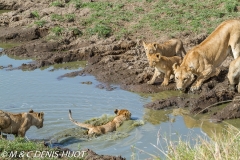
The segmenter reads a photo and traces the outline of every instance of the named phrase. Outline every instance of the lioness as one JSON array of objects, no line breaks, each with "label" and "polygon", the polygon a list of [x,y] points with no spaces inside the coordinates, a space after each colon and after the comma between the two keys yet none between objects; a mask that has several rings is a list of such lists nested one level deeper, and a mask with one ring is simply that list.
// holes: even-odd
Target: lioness
[{"label": "lioness", "polygon": [[167,41],[162,44],[156,43],[150,43],[146,44],[143,40],[143,44],[146,54],[147,55],[156,53],[160,53],[162,56],[166,56],[169,57],[179,55],[177,56],[183,57],[186,53],[185,49],[184,49],[182,41],[178,39],[172,39]]},{"label": "lioness", "polygon": [[35,112],[32,110],[31,110],[27,113],[16,113],[18,114],[6,112],[0,110],[0,131],[4,133],[10,134],[14,134],[16,136],[24,137],[26,132],[30,127],[34,125],[38,128],[43,128],[44,114],[43,112],[39,113],[40,112]]},{"label": "lioness", "polygon": [[178,56],[169,57],[163,56],[162,57],[160,53],[155,53],[157,54],[149,54],[148,59],[150,67],[155,67],[154,75],[153,76],[151,80],[146,83],[150,84],[154,84],[155,81],[158,76],[162,73],[165,73],[164,80],[161,85],[161,86],[165,86],[169,84],[170,77],[173,73],[173,69],[172,67],[174,63],[181,64],[182,60],[182,58]]},{"label": "lioness", "polygon": [[72,117],[72,114],[70,109],[69,112],[69,117],[70,121],[79,126],[84,128],[88,129],[88,134],[94,134],[98,135],[105,134],[105,133],[115,131],[124,121],[129,120],[130,120],[131,116],[131,114],[128,110],[124,109],[120,110],[116,109],[114,112],[116,115],[116,117],[111,121],[104,125],[98,126],[93,126],[90,124],[86,124],[79,122],[75,121]]},{"label": "lioness", "polygon": [[240,57],[238,57],[238,58],[234,60],[230,63],[228,75],[228,79],[230,84],[231,89],[234,90],[235,90],[235,85],[239,84],[238,85],[238,93],[240,93]]},{"label": "lioness", "polygon": [[225,59],[232,50],[233,55],[235,59],[239,56],[240,48],[240,20],[228,20],[221,23],[203,42],[189,51],[184,58],[182,64],[179,66],[178,64],[174,64],[173,67],[175,75],[176,84],[177,88],[181,90],[186,88],[191,84],[193,80],[195,74],[197,77],[196,84],[191,87],[191,91],[200,89],[203,82],[213,76],[218,75],[220,71],[217,67],[219,67]]}]

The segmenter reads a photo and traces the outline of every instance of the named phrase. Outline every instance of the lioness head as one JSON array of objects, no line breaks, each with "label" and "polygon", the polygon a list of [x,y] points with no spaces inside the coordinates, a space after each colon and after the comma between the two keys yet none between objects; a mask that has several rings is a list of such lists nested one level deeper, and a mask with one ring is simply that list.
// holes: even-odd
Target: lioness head
[{"label": "lioness head", "polygon": [[126,119],[126,120],[130,120],[131,118],[131,114],[128,110],[124,109],[118,110],[119,109],[115,109],[114,113],[118,116],[122,115],[127,118]]},{"label": "lioness head", "polygon": [[192,69],[190,68],[182,67],[177,65],[177,63],[174,63],[173,65],[173,69],[175,76],[175,80],[177,89],[181,90],[185,90],[192,82],[194,80],[194,76],[192,72]]},{"label": "lioness head", "polygon": [[152,43],[146,44],[143,40],[143,44],[146,54],[146,55],[156,53],[157,49],[157,44],[156,43]]},{"label": "lioness head", "polygon": [[160,53],[157,53],[153,54],[149,54],[147,57],[149,62],[149,66],[151,67],[155,67],[158,62],[159,62],[161,58],[161,54]]},{"label": "lioness head", "polygon": [[32,116],[32,123],[31,121],[32,125],[35,125],[38,129],[43,127],[44,115],[44,113],[42,112],[35,112],[31,109],[29,112]]}]

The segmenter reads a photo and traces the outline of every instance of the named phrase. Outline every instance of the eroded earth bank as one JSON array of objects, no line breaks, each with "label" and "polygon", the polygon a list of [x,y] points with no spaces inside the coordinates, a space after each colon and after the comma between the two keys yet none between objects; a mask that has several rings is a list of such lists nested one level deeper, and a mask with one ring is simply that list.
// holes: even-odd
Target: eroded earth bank
[{"label": "eroded earth bank", "polygon": [[[159,86],[164,78],[159,77],[154,85],[149,85],[146,83],[153,75],[154,68],[150,68],[141,42],[137,35],[145,35],[147,41],[157,41],[162,42],[172,37],[163,37],[160,39],[153,39],[144,31],[120,39],[114,36],[110,36],[107,38],[101,38],[96,35],[86,37],[82,36],[81,30],[68,30],[52,36],[51,28],[58,25],[66,28],[77,27],[82,28],[76,20],[68,21],[53,21],[49,16],[53,13],[69,14],[74,13],[81,17],[86,16],[90,14],[90,9],[77,9],[71,4],[64,8],[55,6],[50,6],[49,1],[46,0],[35,2],[25,0],[24,2],[10,1],[7,0],[0,2],[1,9],[11,9],[12,11],[4,13],[0,16],[0,42],[17,43],[20,45],[5,50],[4,54],[10,56],[17,56],[23,58],[30,58],[35,61],[30,64],[23,64],[17,68],[8,68],[11,69],[26,69],[31,70],[59,63],[87,60],[87,65],[83,70],[66,74],[59,77],[71,77],[89,74],[93,75],[106,86],[111,89],[111,84],[119,84],[121,88],[129,91],[145,93],[154,93],[166,90],[176,90],[175,84],[173,81],[166,87]],[[239,94],[235,91],[231,91],[228,86],[227,76],[229,63],[233,59],[230,55],[224,62],[221,68],[221,73],[216,77],[214,77],[204,83],[200,91],[193,93],[197,96],[188,96],[187,92],[178,97],[173,97],[166,99],[157,100],[146,105],[144,107],[156,110],[173,107],[179,107],[188,108],[190,113],[199,114],[210,113],[210,120],[217,122],[227,119],[240,118],[240,111]],[[192,33],[182,33],[175,36],[183,41],[185,49],[188,50],[192,47],[202,42],[207,36],[207,34],[196,35]],[[221,102],[230,102],[225,108],[212,113],[211,109],[215,104]],[[32,12],[38,10],[38,15],[48,22],[43,26],[34,23],[37,17]]]}]

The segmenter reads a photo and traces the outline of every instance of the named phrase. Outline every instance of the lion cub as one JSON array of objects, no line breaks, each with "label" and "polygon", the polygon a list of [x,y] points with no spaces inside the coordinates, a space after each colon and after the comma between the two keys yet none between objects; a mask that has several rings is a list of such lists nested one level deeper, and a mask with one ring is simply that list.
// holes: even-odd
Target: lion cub
[{"label": "lion cub", "polygon": [[161,85],[162,86],[167,86],[169,84],[170,76],[174,74],[173,69],[172,67],[174,63],[176,63],[180,65],[182,61],[182,58],[178,56],[169,57],[163,56],[159,53],[155,53],[157,54],[150,54],[148,55],[148,59],[150,67],[155,67],[154,75],[153,76],[151,80],[146,83],[150,84],[154,84],[155,81],[158,76],[162,73],[165,73],[164,80]]},{"label": "lion cub", "polygon": [[178,55],[178,56],[183,57],[186,53],[186,52],[183,46],[183,42],[181,40],[177,39],[171,39],[161,44],[157,43],[150,43],[146,44],[143,40],[143,45],[147,56],[149,54],[159,53],[163,56],[170,57]]},{"label": "lion cub", "polygon": [[99,135],[104,134],[108,132],[111,132],[116,130],[116,128],[120,127],[124,121],[132,119],[131,118],[131,114],[128,110],[124,109],[119,110],[117,109],[113,112],[116,114],[116,118],[115,116],[114,119],[106,124],[98,126],[94,126],[90,124],[87,124],[75,121],[72,117],[72,114],[70,109],[69,112],[69,117],[70,121],[74,123],[74,124],[84,128],[88,129],[88,134],[94,134]]},{"label": "lion cub", "polygon": [[238,85],[238,93],[240,93],[240,57],[236,58],[238,59],[233,60],[230,64],[228,73],[228,77],[227,75],[231,88],[231,89],[235,90],[235,85],[239,84]]}]

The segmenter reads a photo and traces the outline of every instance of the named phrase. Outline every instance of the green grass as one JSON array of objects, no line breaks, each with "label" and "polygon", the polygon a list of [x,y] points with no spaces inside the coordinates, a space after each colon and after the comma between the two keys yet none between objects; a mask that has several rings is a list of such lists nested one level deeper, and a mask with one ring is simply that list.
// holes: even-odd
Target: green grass
[{"label": "green grass", "polygon": [[32,11],[31,14],[34,18],[40,19],[40,15],[39,15],[38,11]]},{"label": "green grass", "polygon": [[73,22],[75,19],[75,15],[73,14],[66,14],[65,13],[64,18],[67,22]]},{"label": "green grass", "polygon": [[64,17],[62,15],[56,14],[52,14],[51,16],[51,20],[54,21],[64,21]]},{"label": "green grass", "polygon": [[65,6],[64,3],[58,0],[57,1],[53,1],[50,5],[52,6],[59,7],[64,7]]},{"label": "green grass", "polygon": [[[52,154],[51,153],[56,153],[60,155],[62,155],[60,150],[58,150],[55,148],[51,148],[44,146],[43,142],[35,142],[27,140],[23,138],[18,137],[13,140],[0,139],[0,159],[45,159],[47,160],[58,159]],[[71,160],[76,159],[84,159],[81,157],[83,152],[79,151],[80,154],[81,152],[81,156],[79,153],[76,157],[72,156],[73,157],[67,156],[66,158]],[[50,155],[50,156],[46,154],[46,152],[50,153]],[[42,154],[42,158],[41,156]]]},{"label": "green grass", "polygon": [[195,33],[193,34],[205,33],[210,34],[222,21],[233,18],[238,18],[240,14],[238,11],[240,3],[238,0],[221,0],[209,1],[201,0],[197,1],[185,0],[165,0],[161,1],[147,0],[138,0],[108,1],[100,0],[93,3],[93,2],[78,0],[71,0],[67,3],[58,0],[50,3],[50,6],[64,7],[67,9],[71,3],[75,8],[80,9],[88,8],[90,11],[88,15],[79,17],[77,14],[72,14],[60,15],[57,13],[51,14],[51,20],[63,23],[70,22],[74,22],[77,24],[76,28],[81,28],[82,35],[87,36],[97,35],[104,38],[113,35],[119,38],[130,35],[144,38],[145,34],[149,32],[156,37],[163,34],[170,36],[173,36],[182,32]]},{"label": "green grass", "polygon": [[43,27],[47,22],[44,20],[39,20],[37,21],[36,21],[33,23],[40,27]]},{"label": "green grass", "polygon": [[55,33],[53,34],[57,36],[61,35],[61,34],[64,30],[64,28],[57,26],[55,28],[54,26],[51,30],[52,33]]},{"label": "green grass", "polygon": [[[91,8],[91,15],[84,19],[83,24],[87,27],[92,27],[102,25],[107,26],[113,30],[109,35],[115,34],[119,34],[119,30],[123,33],[119,35],[121,36],[132,34],[138,30],[143,28],[149,27],[155,32],[170,33],[168,34],[183,32],[185,31],[190,32],[194,32],[198,34],[204,32],[211,33],[217,25],[221,22],[226,19],[238,17],[240,16],[240,12],[236,12],[237,5],[238,7],[240,3],[236,0],[227,1],[223,0],[211,1],[207,1],[201,0],[197,2],[189,0],[175,0],[153,1],[149,0],[145,3],[146,2],[138,0],[133,1],[127,0],[129,1],[113,2],[107,2],[103,1],[96,3],[82,3],[82,8]],[[143,5],[138,5],[131,7],[134,9],[128,9],[130,4],[130,3],[134,3],[145,4]],[[125,25],[131,22],[135,22],[135,25]]]}]

